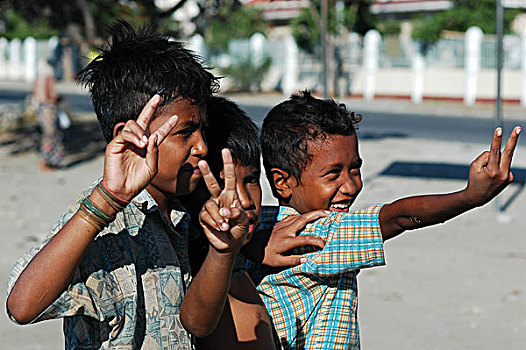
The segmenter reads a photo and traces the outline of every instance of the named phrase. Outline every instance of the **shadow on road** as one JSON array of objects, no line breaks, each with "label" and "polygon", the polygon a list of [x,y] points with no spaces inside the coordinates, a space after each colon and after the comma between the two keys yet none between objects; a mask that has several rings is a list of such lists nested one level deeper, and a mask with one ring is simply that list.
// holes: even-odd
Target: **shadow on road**
[{"label": "shadow on road", "polygon": [[[466,165],[443,163],[408,162],[407,162],[394,162],[377,175],[382,176],[390,176],[415,177],[429,179],[467,180],[470,166]],[[507,209],[524,188],[526,184],[526,169],[522,168],[512,168],[512,172],[514,176],[513,184],[517,185],[516,189],[506,201],[501,204],[499,209],[503,211]]]},{"label": "shadow on road", "polygon": [[[92,159],[103,154],[106,144],[101,132],[99,124],[97,120],[74,120],[70,128],[64,131],[64,144],[66,154],[63,161],[63,167],[68,168]],[[38,153],[40,146],[40,135],[39,126],[33,124],[20,127],[15,130],[0,135],[0,149],[2,149],[4,154],[15,156],[31,152]]]}]

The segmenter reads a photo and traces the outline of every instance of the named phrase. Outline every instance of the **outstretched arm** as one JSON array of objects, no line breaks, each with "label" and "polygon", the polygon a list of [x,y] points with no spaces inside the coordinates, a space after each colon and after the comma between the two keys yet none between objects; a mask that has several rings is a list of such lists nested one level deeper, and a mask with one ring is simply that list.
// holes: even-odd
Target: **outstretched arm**
[{"label": "outstretched arm", "polygon": [[225,186],[222,190],[205,161],[200,161],[199,166],[211,197],[204,205],[200,215],[200,222],[210,244],[209,251],[198,273],[194,279],[183,301],[181,308],[181,321],[186,330],[197,337],[204,337],[211,334],[216,328],[224,307],[230,283],[231,273],[235,258],[245,241],[248,234],[248,217],[240,205],[237,194],[235,171],[232,157],[228,149],[222,151],[224,166]]},{"label": "outstretched arm", "polygon": [[[7,308],[14,319],[21,323],[28,323],[38,316],[62,294],[69,284],[75,269],[86,249],[102,228],[79,211],[74,215],[36,255],[20,275],[10,292],[7,302]],[[177,123],[177,116],[173,117],[148,137],[145,132],[152,116],[161,98],[157,94],[147,104],[136,121],[128,121],[121,132],[106,147],[103,182],[107,190],[125,201],[129,201],[147,186],[157,171],[157,150],[159,145]],[[99,191],[93,191],[89,198],[92,204],[108,216],[114,219],[119,209],[111,205]]]},{"label": "outstretched arm", "polygon": [[380,223],[384,240],[392,238],[406,230],[415,229],[444,222],[469,210],[487,203],[497,195],[514,180],[510,168],[514,152],[521,128],[515,127],[502,153],[500,152],[502,139],[502,129],[498,128],[495,130],[490,150],[483,153],[471,164],[467,187],[460,191],[448,194],[418,196],[405,198],[383,206],[380,212]]}]

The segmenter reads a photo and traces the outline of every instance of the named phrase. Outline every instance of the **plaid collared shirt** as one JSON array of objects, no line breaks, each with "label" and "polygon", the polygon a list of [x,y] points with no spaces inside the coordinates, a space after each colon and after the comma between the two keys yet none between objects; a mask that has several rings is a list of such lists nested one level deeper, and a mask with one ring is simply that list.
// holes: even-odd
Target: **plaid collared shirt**
[{"label": "plaid collared shirt", "polygon": [[[294,250],[292,254],[305,254],[309,259],[306,263],[266,276],[258,286],[262,298],[273,320],[277,334],[276,344],[283,349],[359,349],[360,345],[357,317],[357,273],[362,268],[384,265],[383,242],[378,217],[381,206],[372,206],[364,210],[347,213],[334,212],[329,216],[306,226],[301,235],[313,235],[321,238],[326,242],[325,249],[315,252],[309,247]],[[290,215],[299,214],[291,207],[265,207],[262,213],[261,228],[267,228]]]},{"label": "plaid collared shirt", "polygon": [[[65,349],[169,349],[180,350],[193,348],[191,337],[185,330],[180,321],[180,308],[190,277],[189,259],[187,253],[188,229],[188,216],[176,200],[171,203],[171,222],[163,215],[152,197],[145,189],[118,215],[114,221],[97,236],[87,249],[75,271],[71,283],[61,296],[31,323],[49,319],[64,318]],[[53,229],[40,246],[32,249],[15,263],[8,280],[8,295],[22,272],[32,259],[52,238],[78,210],[81,200],[93,191],[95,183],[72,203],[65,214],[57,221]]]}]

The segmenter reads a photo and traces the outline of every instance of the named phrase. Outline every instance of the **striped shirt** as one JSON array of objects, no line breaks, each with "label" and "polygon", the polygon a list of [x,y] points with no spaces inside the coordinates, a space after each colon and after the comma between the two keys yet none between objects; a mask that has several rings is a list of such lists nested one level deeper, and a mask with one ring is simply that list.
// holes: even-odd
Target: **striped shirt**
[{"label": "striped shirt", "polygon": [[[322,218],[308,225],[300,235],[312,235],[322,238],[326,243],[325,248],[314,253],[312,247],[304,247],[294,250],[292,254],[304,254],[310,258],[306,263],[266,276],[258,286],[262,298],[273,320],[277,335],[276,343],[279,349],[360,349],[360,344],[357,317],[357,273],[363,268],[384,265],[383,242],[379,221],[379,212],[382,206],[376,205],[363,210],[346,213],[332,212],[330,216]],[[262,212],[261,229],[267,228],[290,215],[299,214],[291,207],[265,207]]]}]

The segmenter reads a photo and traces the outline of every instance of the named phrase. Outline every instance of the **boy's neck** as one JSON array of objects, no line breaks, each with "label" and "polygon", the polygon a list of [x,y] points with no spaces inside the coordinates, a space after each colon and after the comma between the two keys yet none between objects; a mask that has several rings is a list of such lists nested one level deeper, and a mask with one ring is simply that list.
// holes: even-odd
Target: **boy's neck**
[{"label": "boy's neck", "polygon": [[163,214],[164,214],[169,220],[170,216],[168,205],[169,197],[163,192],[151,184],[149,184],[146,188],[146,189],[150,195],[155,201],[157,205]]}]

